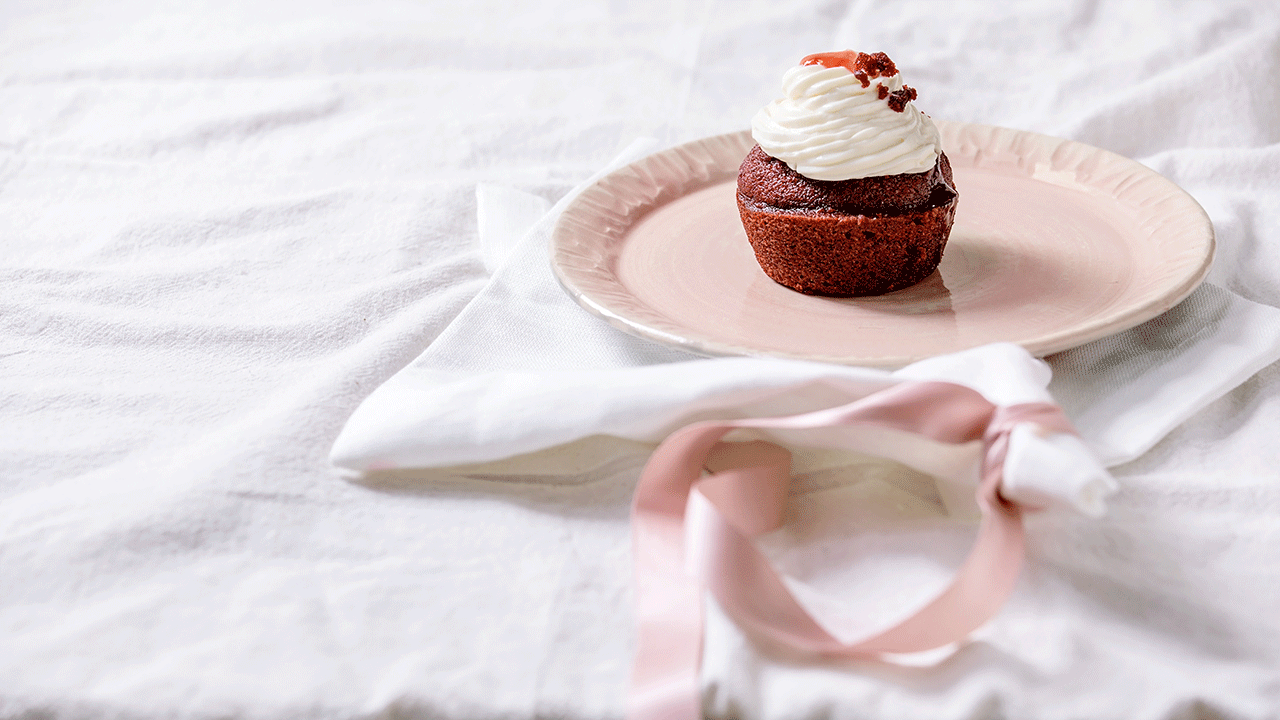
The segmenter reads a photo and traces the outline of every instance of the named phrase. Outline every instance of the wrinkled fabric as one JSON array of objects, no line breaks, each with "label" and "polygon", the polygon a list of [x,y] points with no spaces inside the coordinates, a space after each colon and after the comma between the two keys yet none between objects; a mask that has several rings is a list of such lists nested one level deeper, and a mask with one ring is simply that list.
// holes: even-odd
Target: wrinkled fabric
[{"label": "wrinkled fabric", "polygon": [[[1200,338],[1222,298],[1280,307],[1280,84],[1280,12],[1267,3],[1047,2],[1024,7],[997,3],[521,3],[271,2],[173,3],[127,1],[11,4],[0,10],[0,611],[0,715],[56,717],[619,717],[631,647],[627,499],[651,444],[597,437],[513,461],[347,477],[327,456],[345,421],[376,388],[432,346],[486,286],[530,222],[643,136],[657,139],[650,149],[744,128],[789,66],[810,52],[851,47],[890,53],[934,117],[1019,128],[1078,140],[1139,160],[1188,190],[1213,218],[1219,244],[1208,297],[1182,337]],[[1028,520],[1029,559],[1008,606],[973,642],[943,656],[894,664],[826,664],[766,655],[710,612],[703,680],[708,711],[731,718],[1272,717],[1280,703],[1280,554],[1274,431],[1280,421],[1280,373],[1272,363],[1226,383],[1218,399],[1194,404],[1172,433],[1113,471],[1122,486],[1102,520],[1050,514]],[[925,585],[968,544],[923,483],[868,463],[858,484],[841,484],[812,456],[798,480],[792,529],[763,548],[792,576],[824,592],[896,578]],[[1143,376],[1141,335],[1050,361]],[[480,341],[441,373],[510,369]],[[479,225],[476,212],[511,194],[521,193],[520,223]],[[675,360],[667,348],[644,346],[624,364]],[[623,364],[607,347],[589,351],[602,368]],[[1071,388],[1051,388],[1070,413]],[[529,327],[526,346],[548,337]]]}]

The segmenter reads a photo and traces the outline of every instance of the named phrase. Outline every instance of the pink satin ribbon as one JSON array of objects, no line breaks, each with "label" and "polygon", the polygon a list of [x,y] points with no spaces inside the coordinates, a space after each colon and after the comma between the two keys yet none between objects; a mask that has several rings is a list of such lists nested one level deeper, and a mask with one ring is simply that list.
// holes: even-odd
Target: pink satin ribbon
[{"label": "pink satin ribbon", "polygon": [[[703,631],[702,592],[709,589],[725,611],[749,634],[802,651],[845,657],[928,650],[961,640],[995,614],[1012,590],[1025,552],[1021,509],[998,494],[1010,430],[1026,421],[1055,432],[1075,432],[1057,405],[1038,403],[998,408],[972,389],[943,381],[897,384],[844,406],[794,416],[694,423],[672,434],[657,448],[643,471],[635,493],[632,514],[638,641],[631,681],[630,720],[690,720],[702,718],[699,683]],[[780,527],[789,481],[790,453],[768,442],[722,443],[721,438],[735,428],[798,430],[836,426],[892,428],[943,443],[960,444],[981,440],[984,448],[977,498],[983,517],[974,546],[949,586],[922,609],[891,627],[852,643],[842,643],[823,629],[796,600],[751,538]]]}]

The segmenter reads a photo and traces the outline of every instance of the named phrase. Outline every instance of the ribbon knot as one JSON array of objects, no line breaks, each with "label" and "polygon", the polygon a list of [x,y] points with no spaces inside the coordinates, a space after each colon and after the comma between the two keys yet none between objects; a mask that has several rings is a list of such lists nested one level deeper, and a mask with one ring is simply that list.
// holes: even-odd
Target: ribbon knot
[{"label": "ribbon knot", "polygon": [[[728,614],[751,635],[804,652],[847,657],[927,650],[961,640],[995,614],[1013,588],[1025,552],[1021,508],[998,494],[1011,431],[1022,423],[1034,423],[1052,432],[1075,432],[1058,406],[1040,402],[999,408],[971,388],[941,381],[897,384],[846,405],[794,416],[694,423],[675,432],[656,449],[642,473],[634,497],[632,520],[637,606],[638,643],[632,675],[629,717],[633,720],[701,719],[698,673],[701,658],[703,589],[710,591]],[[842,643],[822,628],[794,597],[751,538],[780,526],[790,478],[790,453],[769,442],[724,443],[720,440],[734,428],[796,431],[835,427],[853,435],[870,428],[893,430],[951,445],[983,443],[977,499],[983,515],[975,545],[946,590],[910,616],[855,643]]]},{"label": "ribbon knot", "polygon": [[1010,437],[1015,427],[1024,424],[1033,424],[1048,432],[1060,432],[1078,434],[1059,406],[1047,403],[1030,403],[995,408],[983,434],[984,452],[980,475],[981,479],[978,494],[979,505],[985,511],[1019,512],[1020,508],[1000,494],[1005,459],[1008,452]]}]

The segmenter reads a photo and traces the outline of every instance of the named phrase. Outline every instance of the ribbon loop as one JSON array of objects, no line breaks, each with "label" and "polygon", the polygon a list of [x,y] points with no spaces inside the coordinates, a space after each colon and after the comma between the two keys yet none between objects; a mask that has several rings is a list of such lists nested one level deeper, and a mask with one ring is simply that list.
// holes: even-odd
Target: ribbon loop
[{"label": "ribbon loop", "polygon": [[[633,668],[629,718],[633,720],[669,720],[701,718],[698,682],[702,635],[702,590],[709,590],[729,615],[750,633],[801,651],[848,657],[927,650],[961,640],[995,614],[1013,588],[1025,552],[1021,508],[998,495],[1011,429],[1029,421],[1056,432],[1075,432],[1059,408],[1046,402],[998,408],[969,387],[943,382],[900,383],[850,404],[795,416],[695,423],[674,433],[657,448],[641,475],[633,502],[633,536],[639,640]],[[933,600],[902,621],[853,643],[842,643],[820,626],[795,598],[751,538],[781,526],[789,479],[789,452],[768,442],[724,443],[719,440],[733,428],[790,430],[858,426],[888,427],[952,445],[982,440],[983,454],[977,496],[983,515],[975,544],[950,585]]]}]

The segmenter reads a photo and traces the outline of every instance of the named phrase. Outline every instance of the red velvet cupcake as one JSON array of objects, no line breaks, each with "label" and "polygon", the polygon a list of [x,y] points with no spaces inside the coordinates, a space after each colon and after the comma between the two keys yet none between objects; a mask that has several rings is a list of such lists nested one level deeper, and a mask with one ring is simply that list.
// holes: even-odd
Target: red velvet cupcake
[{"label": "red velvet cupcake", "polygon": [[739,171],[737,200],[744,227],[763,271],[777,282],[803,293],[841,297],[882,294],[918,283],[937,269],[953,222],[958,195],[933,122],[912,106],[916,92],[902,84],[900,74],[886,55],[846,52],[810,56],[783,77],[785,97],[765,107],[753,121],[753,135],[759,144],[747,156]]}]

